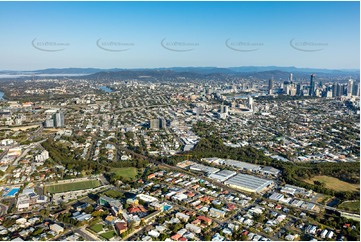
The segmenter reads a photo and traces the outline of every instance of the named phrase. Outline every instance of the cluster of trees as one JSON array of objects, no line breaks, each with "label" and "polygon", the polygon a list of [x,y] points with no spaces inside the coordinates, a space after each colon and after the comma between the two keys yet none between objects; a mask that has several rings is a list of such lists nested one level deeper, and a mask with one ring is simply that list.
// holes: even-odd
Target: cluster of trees
[{"label": "cluster of trees", "polygon": [[4,228],[8,228],[10,227],[16,223],[16,219],[15,218],[7,217],[3,220],[5,221],[2,221],[2,226],[6,227]]},{"label": "cluster of trees", "polygon": [[76,226],[80,225],[80,222],[77,220],[71,217],[73,215],[70,213],[63,213],[65,214],[61,214],[58,216],[58,220],[68,224],[72,224],[72,225]]},{"label": "cluster of trees", "polygon": [[109,197],[117,199],[121,199],[125,198],[125,194],[119,191],[115,190],[109,190],[107,191],[103,194]]},{"label": "cluster of trees", "polygon": [[[86,161],[82,159],[77,157],[74,152],[72,152],[68,146],[60,145],[51,139],[49,139],[42,143],[43,147],[48,151],[50,156],[56,163],[64,165],[68,169],[73,169],[79,172],[85,172],[89,174],[103,174],[111,171],[111,167],[112,168],[135,167],[139,169],[146,167],[150,163],[146,160],[142,159],[136,159],[131,161],[111,162],[107,162],[103,164],[90,160]],[[120,178],[113,173],[108,173],[108,178],[113,178],[114,182]]]},{"label": "cluster of trees", "polygon": [[106,165],[110,165],[108,166],[116,168],[133,167],[140,168],[144,168],[150,163],[146,160],[142,159],[134,159],[136,160],[121,161],[115,162],[111,162]]},{"label": "cluster of trees", "polygon": [[325,187],[323,183],[318,183],[310,184],[303,181],[305,179],[311,178],[318,175],[322,175],[331,176],[347,182],[359,184],[359,177],[356,176],[360,171],[360,167],[359,163],[304,163],[296,164],[275,162],[273,166],[282,170],[283,174],[282,178],[286,183],[306,188],[307,189],[311,189],[317,192],[334,196],[342,200],[359,199],[360,195],[360,191],[336,191]]},{"label": "cluster of trees", "polygon": [[95,162],[90,160],[86,161],[80,158],[76,157],[75,152],[72,152],[68,146],[60,145],[51,139],[50,138],[41,144],[49,152],[49,156],[58,164],[62,164],[68,169],[73,169],[79,172],[86,171],[91,171],[91,173],[99,174],[104,173],[108,168],[103,165],[101,165]]}]

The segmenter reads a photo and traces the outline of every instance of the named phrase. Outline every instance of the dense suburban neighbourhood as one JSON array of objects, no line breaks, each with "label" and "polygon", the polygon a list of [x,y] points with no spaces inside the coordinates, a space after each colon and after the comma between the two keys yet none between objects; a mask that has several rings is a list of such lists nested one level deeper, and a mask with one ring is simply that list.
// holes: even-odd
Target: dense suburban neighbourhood
[{"label": "dense suburban neighbourhood", "polygon": [[199,240],[208,241],[237,240],[267,241],[272,240],[359,240],[359,203],[360,115],[359,81],[340,77],[314,79],[318,84],[313,88],[308,79],[290,75],[287,80],[249,79],[225,75],[209,81],[206,77],[164,72],[160,79],[151,71],[148,76],[134,71],[133,75],[145,75],[131,78],[121,72],[117,75],[94,79],[92,75],[73,78],[38,78],[4,79],[0,81],[5,97],[0,103],[0,173],[1,177],[0,236],[1,240],[92,240],[182,241]]}]

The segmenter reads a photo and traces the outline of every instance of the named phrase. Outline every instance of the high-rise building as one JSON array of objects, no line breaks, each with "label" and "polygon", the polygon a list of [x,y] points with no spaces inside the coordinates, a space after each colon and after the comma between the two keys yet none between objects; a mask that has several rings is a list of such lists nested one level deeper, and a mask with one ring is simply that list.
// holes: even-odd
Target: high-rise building
[{"label": "high-rise building", "polygon": [[310,79],[310,83],[309,96],[315,96],[315,74],[312,74]]},{"label": "high-rise building", "polygon": [[297,92],[296,88],[295,88],[294,84],[293,84],[290,89],[289,91],[289,95],[291,96],[295,96]]},{"label": "high-rise building", "polygon": [[196,109],[196,115],[198,116],[203,113],[203,107],[201,106],[197,106]]},{"label": "high-rise building", "polygon": [[287,95],[289,95],[290,94],[291,84],[289,81],[284,81],[283,89],[283,93]]},{"label": "high-rise building", "polygon": [[154,130],[158,130],[160,125],[159,119],[158,118],[156,119],[151,119],[150,122],[150,129]]},{"label": "high-rise building", "polygon": [[347,94],[347,84],[343,84],[342,86],[341,84],[341,96],[346,96]]},{"label": "high-rise building", "polygon": [[223,108],[223,111],[221,112],[228,114],[229,108],[226,104]]},{"label": "high-rise building", "polygon": [[53,113],[54,127],[59,128],[64,127],[65,125],[64,117],[64,113],[62,112],[58,112],[54,114]]},{"label": "high-rise building", "polygon": [[289,81],[292,83],[293,81],[293,73],[290,73]]},{"label": "high-rise building", "polygon": [[302,87],[301,83],[298,83],[296,87],[296,95],[300,96],[302,94],[302,90],[301,92],[302,88]]},{"label": "high-rise building", "polygon": [[337,97],[337,87],[338,83],[333,83],[332,88],[332,97]]},{"label": "high-rise building", "polygon": [[48,119],[43,122],[43,127],[48,128],[53,128],[54,126],[54,120],[52,119]]},{"label": "high-rise building", "polygon": [[159,121],[159,128],[161,129],[165,129],[166,127],[166,120],[164,118],[160,118]]},{"label": "high-rise building", "polygon": [[360,86],[358,82],[354,82],[353,91],[352,95],[355,96],[359,96],[360,94]]},{"label": "high-rise building", "polygon": [[350,78],[348,82],[347,89],[347,96],[350,96],[348,97],[352,96],[353,92],[353,80]]},{"label": "high-rise building", "polygon": [[154,130],[165,129],[166,127],[166,120],[163,118],[154,118],[156,119],[151,119],[150,122],[150,129]]},{"label": "high-rise building", "polygon": [[272,78],[270,80],[269,78],[268,87],[268,92],[269,94],[273,94],[274,82]]},{"label": "high-rise building", "polygon": [[253,103],[254,105],[253,99],[250,95],[248,98],[248,107],[249,109],[253,109]]},{"label": "high-rise building", "polygon": [[342,95],[342,89],[340,84],[336,83],[336,97],[341,97]]}]

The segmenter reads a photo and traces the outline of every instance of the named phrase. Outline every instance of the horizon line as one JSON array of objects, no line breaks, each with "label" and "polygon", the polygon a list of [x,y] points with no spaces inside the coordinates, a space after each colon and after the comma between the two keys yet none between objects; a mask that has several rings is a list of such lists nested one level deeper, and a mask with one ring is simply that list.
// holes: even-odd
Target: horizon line
[{"label": "horizon line", "polygon": [[360,71],[361,69],[361,68],[334,68],[312,67],[306,67],[288,66],[284,66],[264,65],[260,66],[254,65],[241,65],[239,66],[230,66],[226,67],[214,66],[182,66],[160,67],[130,67],[126,68],[122,67],[110,67],[106,68],[98,67],[55,67],[39,68],[28,70],[17,70],[13,69],[9,70],[10,69],[4,70],[0,70],[0,72],[10,71],[14,72],[15,71],[23,72],[40,71],[52,69],[56,69],[60,70],[65,69],[100,69],[104,70],[119,69],[126,70],[147,69],[161,69],[182,68],[209,68],[226,69],[244,67],[259,67],[264,68],[268,67],[283,68],[309,69],[335,70],[338,71]]}]

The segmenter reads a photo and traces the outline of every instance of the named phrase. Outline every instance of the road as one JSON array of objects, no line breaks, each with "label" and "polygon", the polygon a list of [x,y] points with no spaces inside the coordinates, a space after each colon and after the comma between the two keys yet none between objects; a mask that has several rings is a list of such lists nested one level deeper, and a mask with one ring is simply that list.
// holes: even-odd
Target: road
[{"label": "road", "polygon": [[47,139],[45,139],[40,141],[39,141],[35,143],[30,144],[20,156],[14,161],[13,165],[16,166],[17,166],[19,161],[25,156],[27,155],[27,154],[31,149],[32,148],[36,146],[42,147],[39,145]]},{"label": "road", "polygon": [[43,130],[43,127],[41,123],[40,122],[39,127],[29,138],[29,140],[32,140],[40,135]]},{"label": "road", "polygon": [[2,147],[3,151],[1,154],[0,152],[0,160],[6,155],[9,149],[16,147],[16,145],[12,145],[8,147],[7,146],[4,150]]},{"label": "road", "polygon": [[94,235],[85,229],[85,225],[84,227],[79,228],[73,231],[75,232],[73,233],[77,233],[82,236],[85,240],[86,241],[101,241],[98,237]]}]

